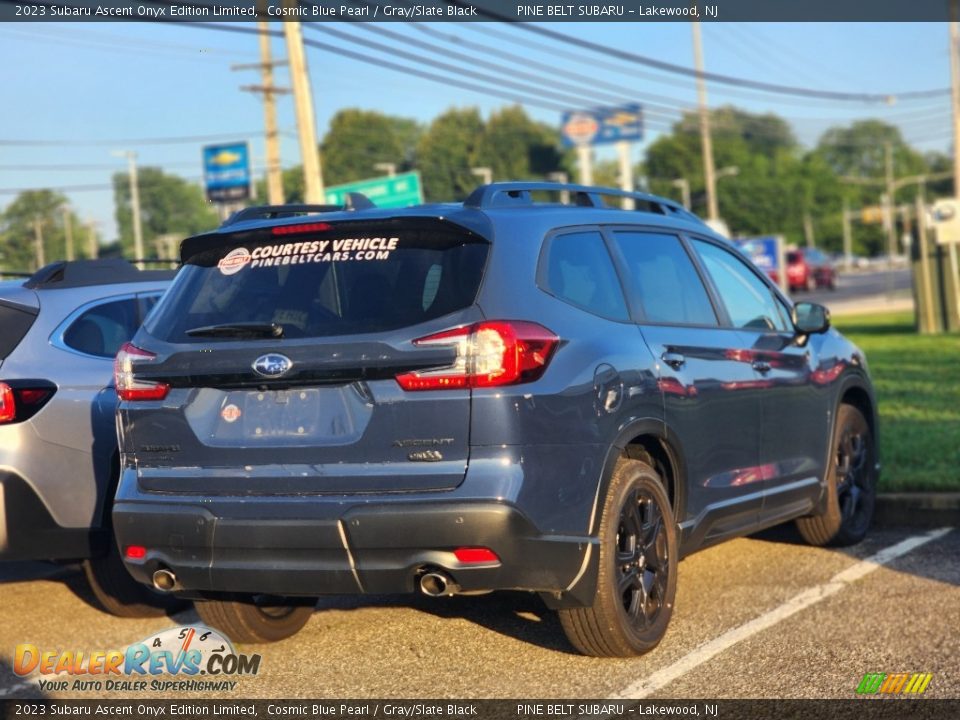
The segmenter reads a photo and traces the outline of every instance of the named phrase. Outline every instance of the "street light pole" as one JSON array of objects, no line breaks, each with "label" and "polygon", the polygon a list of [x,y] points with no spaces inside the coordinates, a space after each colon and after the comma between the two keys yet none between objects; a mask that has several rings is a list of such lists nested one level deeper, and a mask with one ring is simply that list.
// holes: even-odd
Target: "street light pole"
[{"label": "street light pole", "polygon": [[143,259],[144,255],[141,216],[141,212],[136,161],[137,155],[133,150],[112,151],[113,156],[126,157],[128,162],[128,173],[130,189],[134,240],[134,255],[136,260]]},{"label": "street light pole", "polygon": [[719,219],[718,207],[716,195],[714,163],[709,111],[707,105],[707,93],[704,75],[701,31],[699,21],[693,21],[692,25],[694,53],[701,136],[708,217],[712,222]]}]

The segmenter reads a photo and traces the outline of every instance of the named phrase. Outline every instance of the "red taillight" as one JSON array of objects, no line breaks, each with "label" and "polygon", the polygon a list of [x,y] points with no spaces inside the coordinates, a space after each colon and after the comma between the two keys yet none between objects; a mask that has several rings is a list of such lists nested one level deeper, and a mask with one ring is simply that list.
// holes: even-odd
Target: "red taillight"
[{"label": "red taillight", "polygon": [[326,223],[305,223],[307,224],[287,225],[274,226],[271,231],[273,235],[290,235],[317,232],[324,232],[332,229],[332,226]]},{"label": "red taillight", "polygon": [[536,380],[542,375],[560,339],[549,330],[535,323],[519,321],[486,321],[472,325],[445,331],[415,340],[414,345],[450,346],[456,348],[456,358],[453,365],[444,368],[406,373],[396,376],[397,381],[403,389],[410,391],[473,387],[490,387],[518,384]]},{"label": "red taillight", "polygon": [[[45,382],[43,387],[20,386],[23,381],[11,384],[0,382],[0,424],[23,421],[31,417],[42,408],[55,392],[55,387],[51,384]],[[34,381],[24,381],[29,383]]]},{"label": "red taillight", "polygon": [[13,421],[16,416],[16,402],[13,390],[10,386],[5,383],[0,383],[0,423],[8,423]]},{"label": "red taillight", "polygon": [[466,564],[484,564],[499,563],[500,560],[496,553],[488,548],[482,547],[463,547],[455,550],[454,555],[459,562]]},{"label": "red taillight", "polygon": [[142,546],[131,545],[126,547],[125,554],[125,558],[133,560],[140,560],[145,558],[146,554],[146,548]]},{"label": "red taillight", "polygon": [[127,343],[122,346],[115,359],[114,368],[114,378],[117,395],[121,400],[130,401],[164,400],[169,391],[169,385],[162,383],[139,381],[134,378],[134,368],[135,364],[150,362],[155,359],[156,355],[137,347],[131,343]]}]

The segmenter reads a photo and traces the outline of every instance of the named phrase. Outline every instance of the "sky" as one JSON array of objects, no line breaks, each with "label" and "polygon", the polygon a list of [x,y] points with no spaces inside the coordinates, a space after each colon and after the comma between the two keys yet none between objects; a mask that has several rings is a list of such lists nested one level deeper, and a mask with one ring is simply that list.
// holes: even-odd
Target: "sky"
[{"label": "sky", "polygon": [[[80,218],[97,221],[104,241],[116,237],[111,174],[125,168],[125,159],[111,155],[112,150],[135,150],[141,166],[154,166],[199,182],[203,140],[153,145],[133,139],[208,136],[210,141],[250,139],[255,163],[263,158],[263,109],[258,96],[240,90],[239,85],[259,83],[259,72],[231,71],[231,64],[258,62],[257,36],[168,24],[117,22],[92,24],[0,23],[0,67],[4,68],[0,109],[0,208],[10,202],[20,188],[104,186],[64,191]],[[530,82],[519,73],[531,73],[545,79],[539,85],[567,97],[540,101],[571,108],[585,86],[612,99],[645,104],[647,121],[646,139],[634,151],[634,161],[642,160],[644,147],[696,102],[695,81],[582,49],[505,24],[448,22],[434,24],[388,23],[369,29],[339,22],[304,28],[304,37],[331,45],[333,49],[306,49],[320,138],[337,110],[353,106],[428,121],[450,107],[477,106],[486,115],[511,101],[407,75],[377,64],[379,59],[415,65],[400,52],[468,68],[448,53],[459,52],[517,70],[498,73],[503,82]],[[705,63],[709,72],[792,86],[844,92],[884,94],[950,87],[946,23],[780,23],[706,23],[702,26]],[[826,128],[874,116],[900,126],[906,139],[921,151],[947,151],[951,148],[949,95],[892,104],[828,101],[752,91],[708,83],[709,105],[733,104],[753,112],[774,112],[788,120],[801,143],[811,147]],[[694,66],[690,23],[555,23],[547,27],[574,37],[688,67]],[[291,97],[278,100],[284,167],[300,164]],[[538,120],[559,125],[559,109],[524,103],[529,113]],[[428,53],[407,39],[446,47],[446,59]],[[499,91],[531,100],[531,93],[502,85]],[[273,42],[274,57],[286,56],[281,38]],[[346,48],[368,61],[346,57],[335,48]],[[282,67],[277,73],[277,85],[290,85]],[[376,34],[377,29],[401,35],[397,38]],[[325,29],[347,34],[349,39],[328,34]],[[470,64],[472,72],[492,72]]]}]

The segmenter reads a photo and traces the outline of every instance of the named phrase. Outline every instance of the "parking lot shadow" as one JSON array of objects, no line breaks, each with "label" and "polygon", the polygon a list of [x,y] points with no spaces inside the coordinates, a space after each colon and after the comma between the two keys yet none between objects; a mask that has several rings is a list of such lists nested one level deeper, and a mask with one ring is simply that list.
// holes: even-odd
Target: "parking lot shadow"
[{"label": "parking lot shadow", "polygon": [[321,613],[327,610],[351,610],[374,606],[383,607],[411,608],[447,620],[462,619],[502,635],[542,648],[573,655],[579,655],[565,639],[556,613],[547,609],[539,597],[532,593],[503,591],[481,595],[432,598],[421,595],[333,596],[319,598],[316,612]]}]

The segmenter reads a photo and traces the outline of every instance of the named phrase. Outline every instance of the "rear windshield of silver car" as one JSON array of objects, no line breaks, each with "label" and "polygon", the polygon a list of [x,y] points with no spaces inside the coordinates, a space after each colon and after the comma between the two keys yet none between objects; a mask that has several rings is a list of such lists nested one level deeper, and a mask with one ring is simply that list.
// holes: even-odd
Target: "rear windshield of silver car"
[{"label": "rear windshield of silver car", "polygon": [[364,232],[355,226],[349,233],[291,234],[247,244],[230,243],[189,257],[170,289],[144,324],[152,336],[170,342],[210,342],[219,338],[195,330],[232,324],[280,326],[283,337],[323,337],[387,331],[418,324],[460,310],[475,302],[489,247],[487,242],[465,232],[393,228],[393,232]]}]

